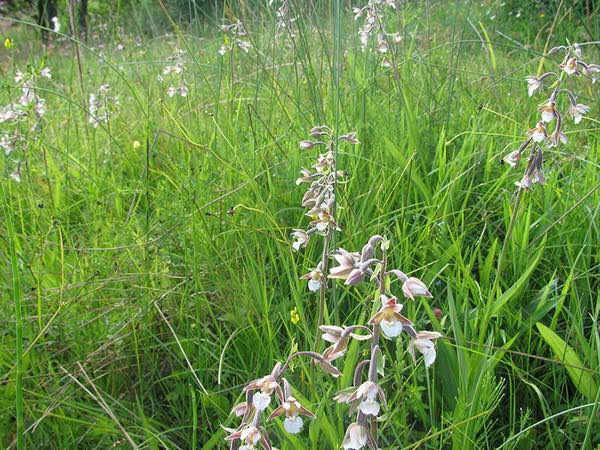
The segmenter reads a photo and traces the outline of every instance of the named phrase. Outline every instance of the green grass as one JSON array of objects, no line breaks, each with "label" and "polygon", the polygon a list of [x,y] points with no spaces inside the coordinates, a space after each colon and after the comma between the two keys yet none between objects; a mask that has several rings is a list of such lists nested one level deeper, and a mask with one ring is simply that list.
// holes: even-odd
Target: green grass
[{"label": "green grass", "polygon": [[[310,165],[317,153],[296,148],[314,124],[329,124],[341,132],[356,130],[362,145],[344,147],[338,154],[338,167],[349,174],[338,193],[338,246],[358,251],[372,234],[385,234],[392,242],[390,263],[424,280],[435,297],[406,305],[418,328],[443,332],[433,370],[412,363],[404,339],[385,343],[389,363],[383,385],[388,397],[387,419],[380,424],[381,448],[575,448],[599,446],[598,394],[580,380],[600,383],[599,291],[598,86],[580,84],[580,97],[592,110],[579,126],[568,121],[569,145],[546,152],[547,185],[524,193],[515,212],[515,185],[521,174],[498,163],[536,122],[540,96],[528,98],[523,78],[558,61],[540,58],[546,46],[589,41],[600,35],[598,13],[586,19],[568,1],[543,11],[528,6],[517,20],[501,2],[408,2],[388,17],[390,29],[404,35],[396,56],[398,76],[380,66],[374,52],[361,53],[350,7],[342,2],[337,32],[334,1],[298,6],[298,35],[274,40],[274,10],[234,4],[233,13],[244,20],[255,50],[219,57],[221,17],[192,14],[200,20],[173,26],[158,3],[150,2],[128,14],[107,16],[110,30],[81,47],[82,71],[80,75],[73,42],[62,37],[51,52],[40,47],[35,27],[21,23],[5,30],[15,43],[10,52],[2,47],[0,105],[16,97],[13,72],[30,64],[51,66],[54,76],[40,86],[49,108],[39,131],[27,132],[24,146],[0,162],[4,214],[0,227],[0,253],[5,263],[0,280],[2,330],[0,340],[0,444],[14,447],[23,423],[25,448],[139,448],[225,448],[221,426],[237,426],[229,412],[247,381],[264,375],[294,350],[313,346],[318,300],[299,278],[321,258],[317,245],[297,254],[290,248],[289,231],[307,223],[300,203],[304,190],[293,183],[301,166]],[[307,362],[297,363],[288,378],[318,417],[299,437],[288,437],[279,423],[268,427],[277,448],[339,448],[348,419],[347,410],[331,400],[337,390],[347,386],[360,350],[354,342],[339,368],[345,372],[339,382],[315,373]],[[338,284],[328,302],[328,314],[333,323],[349,325],[364,319],[363,306],[373,293],[367,288],[347,289]],[[189,96],[169,98],[157,79],[174,47],[185,49]],[[121,108],[104,127],[92,128],[85,110],[89,95],[105,82],[121,99]],[[493,279],[512,215],[515,220],[497,290]],[[600,62],[597,44],[584,47],[587,60]],[[21,184],[8,177],[21,160]],[[289,316],[294,307],[302,319],[295,326]],[[144,35],[141,48],[133,42],[137,33]]]}]

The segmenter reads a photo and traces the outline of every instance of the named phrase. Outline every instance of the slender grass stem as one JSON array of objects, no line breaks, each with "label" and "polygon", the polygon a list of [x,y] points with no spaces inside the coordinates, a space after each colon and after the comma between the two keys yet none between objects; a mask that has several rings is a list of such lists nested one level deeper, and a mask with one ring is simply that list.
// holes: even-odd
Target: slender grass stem
[{"label": "slender grass stem", "polygon": [[322,260],[322,271],[326,279],[320,284],[319,290],[319,294],[318,317],[317,321],[315,339],[313,344],[313,348],[318,349],[320,340],[319,338],[320,332],[320,326],[324,325],[324,317],[326,305],[326,300],[328,288],[328,282],[327,275],[329,263],[329,250],[331,238],[333,234],[333,231],[329,231],[325,236],[323,241]]},{"label": "slender grass stem", "polygon": [[18,240],[9,204],[9,200],[4,186],[2,183],[3,209],[5,221],[7,227],[12,281],[12,298],[14,303],[15,313],[15,333],[16,373],[16,384],[15,399],[16,421],[17,428],[16,433],[17,450],[21,450],[25,448],[24,434],[24,416],[23,379],[23,323],[21,303],[21,298],[22,294],[17,252]]}]

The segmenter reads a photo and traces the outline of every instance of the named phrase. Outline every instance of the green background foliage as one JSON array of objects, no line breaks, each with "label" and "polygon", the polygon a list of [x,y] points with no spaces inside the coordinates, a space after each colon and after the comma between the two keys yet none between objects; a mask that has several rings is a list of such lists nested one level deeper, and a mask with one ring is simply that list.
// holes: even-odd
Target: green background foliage
[{"label": "green background foliage", "polygon": [[[573,381],[576,373],[600,384],[598,216],[598,84],[577,83],[579,98],[592,109],[580,125],[567,124],[569,144],[546,152],[547,185],[524,193],[519,210],[515,210],[515,185],[522,172],[500,164],[501,157],[515,148],[537,120],[541,95],[528,99],[524,76],[556,68],[557,59],[542,57],[545,49],[567,42],[588,42],[600,37],[599,12],[581,13],[582,2],[542,2],[524,6],[508,1],[403,2],[386,16],[388,28],[404,36],[397,53],[398,80],[374,52],[361,52],[350,5],[343,4],[340,31],[334,33],[334,1],[292,2],[298,28],[297,36],[274,38],[276,16],[266,2],[236,2],[207,9],[199,2],[91,2],[88,44],[55,35],[51,48],[43,48],[34,25],[3,18],[2,38],[11,37],[14,48],[1,50],[0,105],[17,96],[13,72],[28,65],[52,67],[53,75],[40,89],[49,109],[38,131],[28,133],[20,150],[0,160],[1,187],[6,196],[0,231],[2,326],[0,338],[0,442],[5,448],[16,441],[15,291],[21,302],[23,334],[23,398],[26,448],[129,448],[127,436],[141,448],[225,448],[221,426],[236,426],[229,412],[247,381],[264,375],[294,350],[313,347],[317,300],[300,278],[320,258],[318,245],[296,254],[290,247],[289,232],[307,222],[300,204],[304,189],[293,184],[299,169],[315,160],[315,151],[300,151],[297,144],[315,124],[337,125],[339,133],[356,130],[361,144],[340,150],[337,164],[348,176],[339,187],[339,246],[358,251],[373,233],[385,234],[392,242],[390,264],[424,280],[435,298],[406,302],[406,312],[419,328],[441,331],[436,364],[428,371],[406,353],[407,338],[385,342],[388,363],[384,382],[389,408],[380,428],[382,448],[578,448],[599,445],[598,393]],[[336,381],[299,362],[288,379],[318,416],[300,436],[289,437],[278,422],[269,429],[278,448],[338,449],[348,422],[347,409],[331,401],[336,391],[347,386],[362,347],[355,341],[340,366],[345,375]],[[330,323],[347,325],[364,321],[363,306],[369,307],[374,293],[366,288],[348,289],[335,283],[326,314]],[[185,51],[189,96],[169,98],[158,78],[175,46]],[[121,108],[107,124],[94,129],[86,111],[90,93],[106,82],[121,99]],[[223,18],[243,19],[255,50],[218,56]],[[493,285],[496,265],[512,214],[517,214],[497,292]],[[333,45],[338,41],[344,51],[339,82],[333,77]],[[589,61],[599,62],[598,43],[583,48]],[[9,179],[17,161],[21,161],[21,184]],[[59,15],[68,35],[68,14],[63,7]],[[289,318],[295,307],[301,319],[296,325]]]}]

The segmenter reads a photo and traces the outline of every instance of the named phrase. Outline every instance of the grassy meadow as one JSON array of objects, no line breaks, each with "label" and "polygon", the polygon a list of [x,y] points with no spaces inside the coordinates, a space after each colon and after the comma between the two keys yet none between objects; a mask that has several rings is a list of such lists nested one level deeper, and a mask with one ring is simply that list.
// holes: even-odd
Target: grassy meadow
[{"label": "grassy meadow", "polygon": [[[557,69],[561,56],[543,56],[551,47],[579,41],[586,59],[599,64],[600,12],[585,13],[585,2],[446,1],[402,2],[386,11],[386,28],[403,38],[388,52],[394,64],[385,68],[372,40],[366,52],[361,49],[352,7],[366,2],[291,0],[295,31],[277,34],[276,2],[231,1],[227,7],[183,2],[176,8],[157,1],[92,3],[88,42],[71,37],[67,5],[60,11],[61,30],[43,47],[34,18],[22,15],[2,17],[0,106],[19,97],[15,72],[51,68],[51,78],[39,77],[34,92],[45,100],[45,115],[0,123],[0,134],[19,132],[22,137],[11,154],[0,153],[1,218],[0,445],[6,448],[57,449],[228,449],[222,426],[236,428],[240,420],[229,412],[243,397],[243,385],[266,374],[295,350],[323,350],[323,340],[316,341],[318,298],[301,279],[322,257],[318,242],[294,252],[289,234],[309,221],[301,204],[305,187],[294,184],[301,167],[311,167],[320,150],[298,148],[313,126],[327,124],[339,134],[355,131],[360,144],[338,147],[335,166],[347,176],[336,184],[338,233],[332,246],[358,252],[372,234],[383,234],[390,240],[389,263],[424,281],[434,297],[405,302],[404,314],[419,328],[438,331],[437,360],[429,369],[407,353],[407,336],[385,341],[386,371],[381,383],[388,400],[379,428],[381,449],[563,449],[600,448],[599,153],[599,85],[582,80],[570,85],[590,111],[578,125],[565,118],[566,145],[544,150],[545,185],[517,192],[524,165],[510,169],[501,158],[518,147],[538,119],[543,93],[528,97],[525,77]],[[339,449],[349,422],[348,408],[333,401],[336,392],[348,386],[365,344],[353,339],[345,357],[335,362],[343,376],[333,379],[299,358],[286,376],[304,404],[317,415],[297,436],[285,432],[280,419],[268,425],[270,439],[278,449]],[[342,325],[366,322],[375,291],[367,286],[352,288],[330,280],[324,323]],[[230,41],[218,27],[237,19],[243,22],[251,48],[218,53]],[[100,124],[90,114],[90,96],[106,84],[118,101]],[[164,74],[178,48],[184,72]],[[169,96],[168,87],[185,77],[187,94]]]}]

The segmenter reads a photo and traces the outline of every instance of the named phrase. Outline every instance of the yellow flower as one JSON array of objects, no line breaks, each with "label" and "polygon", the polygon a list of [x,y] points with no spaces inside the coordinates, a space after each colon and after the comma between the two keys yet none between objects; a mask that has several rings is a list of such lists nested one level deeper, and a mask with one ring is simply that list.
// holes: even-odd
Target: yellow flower
[{"label": "yellow flower", "polygon": [[137,149],[141,147],[141,143],[139,141],[135,140],[134,142],[133,140],[133,149]]},{"label": "yellow flower", "polygon": [[298,313],[296,308],[293,308],[290,312],[290,319],[292,323],[293,324],[295,325],[299,323],[300,319],[300,317]]},{"label": "yellow flower", "polygon": [[12,48],[13,44],[13,41],[9,38],[8,37],[4,40],[4,44],[5,48],[9,49]]}]

